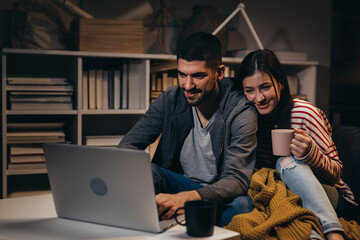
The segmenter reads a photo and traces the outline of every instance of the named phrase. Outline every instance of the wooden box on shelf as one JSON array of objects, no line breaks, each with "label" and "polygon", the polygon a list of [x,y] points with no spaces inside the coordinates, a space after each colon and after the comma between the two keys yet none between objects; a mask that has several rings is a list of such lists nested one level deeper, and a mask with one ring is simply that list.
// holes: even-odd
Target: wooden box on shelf
[{"label": "wooden box on shelf", "polygon": [[134,53],[143,53],[143,34],[144,34],[142,21],[132,20],[109,19],[91,18],[80,18],[74,21],[73,26],[73,31],[76,50],[84,51],[107,52]]}]

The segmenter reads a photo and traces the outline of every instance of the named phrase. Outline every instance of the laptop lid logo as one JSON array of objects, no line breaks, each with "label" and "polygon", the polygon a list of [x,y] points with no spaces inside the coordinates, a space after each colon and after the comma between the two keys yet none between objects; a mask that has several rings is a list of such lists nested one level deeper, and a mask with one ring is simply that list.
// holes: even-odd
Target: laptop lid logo
[{"label": "laptop lid logo", "polygon": [[92,190],[96,195],[102,196],[106,195],[107,191],[107,186],[105,182],[102,179],[98,178],[93,178],[90,182],[90,187]]}]

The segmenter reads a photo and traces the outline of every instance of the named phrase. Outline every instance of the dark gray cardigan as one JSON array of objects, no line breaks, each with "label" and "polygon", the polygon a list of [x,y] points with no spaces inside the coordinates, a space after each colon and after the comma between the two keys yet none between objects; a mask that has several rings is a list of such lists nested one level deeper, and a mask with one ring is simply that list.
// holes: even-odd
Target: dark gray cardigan
[{"label": "dark gray cardigan", "polygon": [[[229,202],[237,196],[246,194],[255,163],[256,132],[257,130],[257,113],[249,104],[244,95],[234,88],[232,80],[224,77],[220,83],[220,97],[219,108],[211,132],[212,145],[218,170],[218,181],[213,184],[197,190],[204,200],[212,200],[220,203]],[[170,89],[159,96],[151,105],[149,109],[139,122],[129,131],[119,144],[119,147],[128,148],[144,149],[150,144],[154,142],[161,133],[162,136],[152,162],[165,168],[181,173],[182,170],[179,159],[181,149],[184,142],[190,131],[193,127],[193,119],[191,107],[187,102],[179,86]]]}]

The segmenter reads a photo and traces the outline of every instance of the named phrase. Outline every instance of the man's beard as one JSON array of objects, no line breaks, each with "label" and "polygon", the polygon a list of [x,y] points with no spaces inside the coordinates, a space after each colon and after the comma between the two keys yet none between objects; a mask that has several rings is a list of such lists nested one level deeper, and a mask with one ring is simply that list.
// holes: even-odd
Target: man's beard
[{"label": "man's beard", "polygon": [[[182,88],[183,94],[184,94],[188,104],[191,106],[198,106],[202,103],[207,100],[211,97],[215,90],[215,85],[212,90],[213,91],[204,92],[200,89],[197,89],[195,88],[188,91],[187,91]],[[198,99],[194,99],[194,101],[193,101],[186,96],[185,92],[194,93],[204,93]]]},{"label": "man's beard", "polygon": [[194,93],[200,93],[201,95],[202,91],[203,90],[198,89],[194,89],[196,88],[192,89],[188,91],[187,91],[184,89],[182,89],[184,95],[186,99],[188,104],[192,106],[198,106],[203,100],[204,95],[202,95],[197,99],[193,98],[189,98],[186,96],[186,92],[191,93],[191,94]]}]

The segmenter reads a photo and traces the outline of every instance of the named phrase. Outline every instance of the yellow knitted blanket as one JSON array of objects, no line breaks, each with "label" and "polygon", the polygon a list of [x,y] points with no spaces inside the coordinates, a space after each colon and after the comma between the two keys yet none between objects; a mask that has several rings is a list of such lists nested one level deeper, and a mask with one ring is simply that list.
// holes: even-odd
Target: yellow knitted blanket
[{"label": "yellow knitted blanket", "polygon": [[352,220],[348,221],[341,217],[339,220],[344,229],[345,235],[347,240],[359,240],[360,238],[360,226],[355,222],[357,221]]},{"label": "yellow knitted blanket", "polygon": [[279,174],[274,169],[262,168],[253,174],[248,192],[248,196],[252,199],[255,208],[252,212],[245,214],[240,214],[235,216],[226,228],[240,233],[242,239],[275,239],[286,240],[290,239],[295,240],[309,239],[311,229],[313,229],[323,236],[321,225],[316,215],[310,210],[302,208],[300,204],[300,198],[289,190],[281,180]]}]

